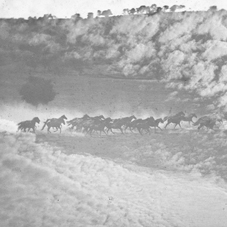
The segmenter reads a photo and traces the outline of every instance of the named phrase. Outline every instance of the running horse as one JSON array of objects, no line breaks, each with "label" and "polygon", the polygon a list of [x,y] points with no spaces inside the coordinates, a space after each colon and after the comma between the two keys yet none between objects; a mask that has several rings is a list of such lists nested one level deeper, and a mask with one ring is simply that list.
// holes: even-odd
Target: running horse
[{"label": "running horse", "polygon": [[192,125],[197,126],[198,124],[198,130],[199,130],[204,127],[206,127],[206,128],[214,130],[214,126],[215,126],[217,122],[222,122],[222,119],[209,117],[210,116],[205,116],[201,117]]},{"label": "running horse", "polygon": [[35,133],[36,122],[37,123],[39,124],[40,123],[40,119],[37,117],[35,117],[31,120],[29,120],[23,121],[17,124],[18,125],[18,129],[17,132],[20,130],[26,132],[26,130],[27,128],[29,132],[31,128],[32,130],[33,128],[33,133]]},{"label": "running horse", "polygon": [[193,120],[193,118],[197,118],[197,115],[194,113],[192,113],[186,116],[183,116],[185,117],[181,120],[184,121],[189,122],[189,126],[190,125],[192,125],[190,123],[194,123]]},{"label": "running horse", "polygon": [[159,118],[155,120],[152,122],[151,120],[150,125],[151,129],[153,127],[154,128],[154,132],[156,132],[156,128],[158,128],[162,131],[163,130],[159,127],[159,123],[164,123],[164,120],[161,118]]},{"label": "running horse", "polygon": [[67,117],[64,115],[63,115],[59,118],[57,118],[47,119],[45,123],[44,121],[44,124],[41,130],[43,130],[47,124],[48,129],[47,127],[47,131],[50,133],[51,133],[50,130],[50,128],[56,128],[56,129],[55,133],[59,128],[61,134],[61,124],[64,124],[65,126],[65,120],[64,122],[65,118],[67,121]]},{"label": "running horse", "polygon": [[106,126],[108,130],[107,129],[107,134],[110,130],[113,134],[115,133],[111,130],[114,129],[118,129],[120,130],[122,134],[124,134],[123,129],[122,127],[127,125],[128,124],[134,119],[135,119],[137,118],[133,115],[129,117],[118,118],[120,119],[115,119],[113,120],[114,121],[108,122],[107,126]]},{"label": "running horse", "polygon": [[[174,127],[175,129],[177,125],[181,126],[179,127],[182,128],[180,123],[185,117],[185,113],[183,112],[179,112],[179,113],[173,116],[171,116],[167,118],[166,117],[167,123],[165,126],[165,128],[170,124],[172,123],[176,125]],[[165,122],[165,119],[164,120]]]},{"label": "running horse", "polygon": [[181,116],[185,116],[185,113],[182,111],[178,112],[177,114],[173,115],[169,115],[163,118],[164,122],[168,120],[169,119],[173,118],[174,117]]},{"label": "running horse", "polygon": [[156,119],[156,120],[152,117],[150,117],[146,119],[141,122],[140,122],[135,126],[141,135],[142,135],[142,133],[141,129],[145,130],[146,132],[150,134],[150,128],[154,128],[154,132],[156,133],[156,128],[160,128],[158,129],[163,130],[159,127],[159,123],[163,123],[164,122],[162,118]]},{"label": "running horse", "polygon": [[103,131],[107,136],[106,130],[105,132],[105,127],[113,120],[109,117],[103,120],[94,122],[89,128],[89,130],[87,131],[91,136],[92,134],[92,132],[95,131],[95,132],[99,131],[100,132],[100,136]]}]

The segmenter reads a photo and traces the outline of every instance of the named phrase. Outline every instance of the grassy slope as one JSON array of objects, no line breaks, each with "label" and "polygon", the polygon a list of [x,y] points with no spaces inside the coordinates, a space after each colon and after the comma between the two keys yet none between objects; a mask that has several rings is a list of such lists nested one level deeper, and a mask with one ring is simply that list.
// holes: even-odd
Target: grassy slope
[{"label": "grassy slope", "polygon": [[29,76],[36,76],[51,79],[54,85],[54,88],[58,94],[55,99],[46,106],[46,108],[52,107],[65,108],[71,111],[78,111],[92,114],[93,113],[102,112],[112,116],[116,113],[121,112],[128,114],[134,113],[138,115],[138,116],[146,114],[158,116],[162,114],[167,114],[171,106],[174,112],[185,110],[188,112],[195,112],[198,114],[204,114],[210,112],[206,108],[208,104],[212,103],[212,100],[207,100],[205,101],[196,94],[182,91],[178,91],[177,95],[171,98],[171,94],[177,89],[171,88],[167,88],[165,84],[161,82],[142,80],[131,80],[104,78],[95,78],[83,76],[83,77],[71,73],[65,72],[56,73],[43,71],[31,71],[27,67],[14,63],[9,65],[0,67],[1,83],[0,95],[2,104],[21,103],[22,101],[19,94],[19,90]]},{"label": "grassy slope", "polygon": [[[26,81],[26,77],[33,76],[41,77],[53,80],[54,88],[58,94],[55,99],[46,106],[46,109],[54,107],[58,109],[60,115],[64,114],[62,108],[68,109],[76,117],[77,112],[92,114],[104,113],[105,116],[118,117],[124,114],[129,115],[134,114],[138,117],[143,117],[153,115],[156,117],[167,115],[171,107],[173,113],[180,111],[194,112],[199,115],[208,114],[212,112],[208,107],[213,101],[212,97],[207,99],[201,97],[196,93],[169,87],[163,82],[159,82],[152,80],[130,80],[123,77],[120,79],[112,79],[108,73],[99,78],[100,62],[93,61],[91,69],[84,64],[84,70],[77,70],[78,65],[73,69],[61,68],[49,68],[37,67],[33,68],[28,66],[25,62],[21,61],[8,60],[8,63],[0,66],[0,96],[2,105],[11,105],[13,102],[18,104],[22,102],[19,93],[20,88]],[[134,136],[124,137],[92,138],[76,138],[64,136],[60,137],[53,135],[53,142],[58,141],[58,145],[66,146],[69,152],[77,152],[81,151],[104,157],[127,159],[125,160],[136,158],[135,163],[143,165],[150,166],[150,162],[154,154],[147,153],[146,146],[153,151],[160,150],[160,146],[167,152],[167,156],[174,157],[175,154],[183,151],[182,155],[185,159],[186,166],[200,161],[200,152],[206,154],[201,158],[202,162],[214,154],[225,149],[225,144],[221,137],[218,139],[210,135],[201,137],[195,132],[189,133],[172,134],[167,133],[154,135],[150,137],[146,136],[142,137]],[[156,160],[162,156],[158,153],[155,158],[155,163],[159,163],[163,169],[166,164],[162,165]],[[217,155],[217,159],[224,160],[225,156]],[[51,136],[43,140],[51,142]],[[205,145],[199,143],[204,139]],[[168,160],[164,160],[163,163],[168,163]],[[193,155],[188,155],[191,151]],[[220,169],[216,172],[221,173]],[[176,92],[175,96],[172,95]]]},{"label": "grassy slope", "polygon": [[226,135],[221,133],[203,130],[199,132],[196,130],[187,130],[188,125],[184,125],[184,129],[179,129],[175,130],[169,129],[154,134],[141,136],[137,133],[127,133],[123,135],[119,133],[112,135],[104,135],[100,136],[95,134],[92,137],[88,136],[78,136],[63,133],[62,135],[56,134],[48,134],[38,133],[36,141],[38,143],[47,142],[53,147],[57,146],[62,148],[67,151],[67,154],[75,154],[75,153],[84,155],[88,154],[125,163],[126,162],[157,169],[162,169],[174,171],[184,171],[186,172],[197,171],[204,175],[215,173],[216,174],[227,180],[226,172],[227,168],[226,162],[227,156],[225,152],[227,148]]}]

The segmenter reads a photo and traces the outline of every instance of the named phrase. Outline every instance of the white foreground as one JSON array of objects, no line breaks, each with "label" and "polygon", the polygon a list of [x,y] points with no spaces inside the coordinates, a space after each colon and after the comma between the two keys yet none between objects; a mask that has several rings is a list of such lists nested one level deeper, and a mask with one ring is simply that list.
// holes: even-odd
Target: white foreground
[{"label": "white foreground", "polygon": [[58,226],[65,227],[109,226],[124,227],[128,226],[167,227],[177,226],[192,227],[225,227],[227,223],[227,193],[224,182],[222,187],[210,179],[205,179],[195,174],[188,175],[148,169],[116,163],[92,156],[72,155],[66,155],[61,151],[46,144],[36,144],[34,134],[14,135],[0,135],[0,226],[5,227],[35,227]]}]

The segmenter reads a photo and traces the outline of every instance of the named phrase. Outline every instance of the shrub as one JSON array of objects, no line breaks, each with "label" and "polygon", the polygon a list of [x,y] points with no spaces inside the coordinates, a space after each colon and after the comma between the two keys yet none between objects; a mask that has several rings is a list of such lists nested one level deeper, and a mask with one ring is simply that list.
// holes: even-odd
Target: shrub
[{"label": "shrub", "polygon": [[40,104],[46,104],[53,100],[54,100],[55,97],[57,93],[54,91],[53,86],[51,82],[51,80],[49,80],[42,78],[31,76],[30,76],[27,81],[21,88],[19,92],[19,95],[20,93],[22,99],[26,101],[26,102],[35,106],[37,106]]}]

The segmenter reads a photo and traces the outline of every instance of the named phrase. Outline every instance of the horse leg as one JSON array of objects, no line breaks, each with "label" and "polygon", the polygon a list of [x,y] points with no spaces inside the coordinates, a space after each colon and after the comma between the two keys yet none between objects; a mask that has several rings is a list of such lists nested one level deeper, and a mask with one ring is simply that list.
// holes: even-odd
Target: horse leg
[{"label": "horse leg", "polygon": [[90,134],[92,133],[93,129],[91,128],[87,128],[87,131],[84,127],[83,133]]},{"label": "horse leg", "polygon": [[156,133],[156,126],[154,126],[154,133]]},{"label": "horse leg", "polygon": [[111,129],[107,127],[107,135],[108,133],[110,130]]},{"label": "horse leg", "polygon": [[107,135],[106,131],[105,130],[105,125],[103,129],[102,128],[102,132],[103,132]]},{"label": "horse leg", "polygon": [[105,131],[105,127],[103,130],[104,131],[107,136],[109,134],[107,133],[109,132]]},{"label": "horse leg", "polygon": [[51,127],[49,125],[47,129],[48,133],[51,133],[50,130]]},{"label": "horse leg", "polygon": [[137,127],[137,129],[141,135],[143,135],[140,128]]},{"label": "horse leg", "polygon": [[138,130],[141,135],[143,135],[142,131],[143,130],[139,129]]},{"label": "horse leg", "polygon": [[130,127],[130,130],[133,134],[133,131],[132,127]]},{"label": "horse leg", "polygon": [[166,125],[165,124],[165,129],[171,122],[168,121]]},{"label": "horse leg", "polygon": [[89,135],[92,136],[93,129],[89,128],[91,129],[88,131],[87,130],[87,134],[91,134]]},{"label": "horse leg", "polygon": [[149,126],[147,129],[147,134],[148,132],[150,136],[151,134],[151,132]]},{"label": "horse leg", "polygon": [[103,128],[102,132],[106,133],[105,134],[106,136],[107,134]]},{"label": "horse leg", "polygon": [[123,130],[120,126],[119,130],[120,129],[122,134],[124,134]]}]

